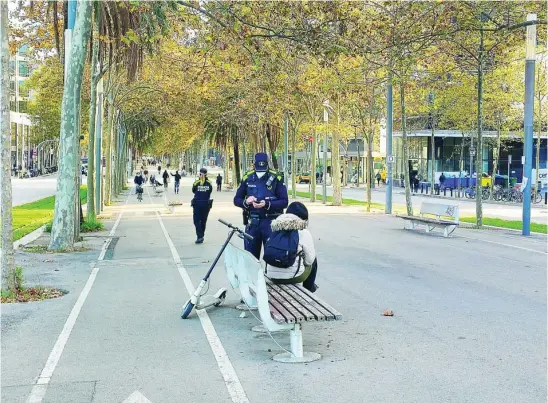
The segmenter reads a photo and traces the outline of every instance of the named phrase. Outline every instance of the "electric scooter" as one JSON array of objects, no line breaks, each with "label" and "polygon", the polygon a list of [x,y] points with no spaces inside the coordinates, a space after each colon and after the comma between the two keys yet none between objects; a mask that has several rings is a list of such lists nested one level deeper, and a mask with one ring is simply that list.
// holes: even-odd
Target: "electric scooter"
[{"label": "electric scooter", "polygon": [[235,233],[237,233],[240,238],[252,241],[253,237],[247,234],[242,230],[219,218],[219,221],[231,229],[227,238],[210,268],[189,300],[185,304],[182,309],[181,318],[186,319],[194,308],[199,309],[204,309],[213,306],[218,307],[223,303],[226,297],[227,289],[223,287],[218,290],[213,296],[209,295],[202,295],[202,290],[206,285],[213,270],[228,244]]}]

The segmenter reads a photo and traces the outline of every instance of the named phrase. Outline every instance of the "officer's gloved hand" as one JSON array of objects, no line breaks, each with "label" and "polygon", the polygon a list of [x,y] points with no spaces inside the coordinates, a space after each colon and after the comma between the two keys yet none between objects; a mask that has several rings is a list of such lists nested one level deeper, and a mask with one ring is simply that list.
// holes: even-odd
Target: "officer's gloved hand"
[{"label": "officer's gloved hand", "polygon": [[255,196],[249,196],[246,200],[246,204],[249,205],[250,205],[257,200]]}]

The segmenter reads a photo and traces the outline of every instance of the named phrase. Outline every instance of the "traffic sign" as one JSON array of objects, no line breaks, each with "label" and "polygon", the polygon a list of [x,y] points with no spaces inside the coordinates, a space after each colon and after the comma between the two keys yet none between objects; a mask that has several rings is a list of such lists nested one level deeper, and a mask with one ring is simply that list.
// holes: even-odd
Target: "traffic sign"
[{"label": "traffic sign", "polygon": [[387,157],[387,162],[390,163],[390,164],[395,163],[396,158],[395,157],[394,155],[390,155],[388,156]]}]

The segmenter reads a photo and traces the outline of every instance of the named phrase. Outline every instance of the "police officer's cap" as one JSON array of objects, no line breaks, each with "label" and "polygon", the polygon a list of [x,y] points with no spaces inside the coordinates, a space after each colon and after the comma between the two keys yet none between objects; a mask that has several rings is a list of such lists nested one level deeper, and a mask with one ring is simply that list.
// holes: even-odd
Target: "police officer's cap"
[{"label": "police officer's cap", "polygon": [[255,164],[254,164],[256,172],[264,172],[268,170],[268,158],[266,153],[257,153],[255,156]]},{"label": "police officer's cap", "polygon": [[200,171],[201,174],[207,174],[207,169],[205,168],[201,168]]}]

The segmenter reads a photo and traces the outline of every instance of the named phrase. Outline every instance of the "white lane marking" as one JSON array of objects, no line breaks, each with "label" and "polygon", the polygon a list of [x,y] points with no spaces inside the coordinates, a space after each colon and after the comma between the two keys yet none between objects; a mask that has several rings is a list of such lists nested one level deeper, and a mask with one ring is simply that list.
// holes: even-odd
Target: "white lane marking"
[{"label": "white lane marking", "polygon": [[148,399],[143,395],[143,394],[138,391],[135,391],[125,400],[121,403],[153,403]]},{"label": "white lane marking", "polygon": [[514,245],[508,244],[477,238],[475,238],[463,236],[459,234],[458,237],[472,240],[490,243],[502,246],[507,247],[523,250],[536,253],[544,254],[548,254],[548,252],[546,251],[542,251],[523,247]]},{"label": "white lane marking", "polygon": [[[233,366],[224,348],[208,315],[205,310],[196,310],[205,334],[214,355],[217,361],[219,369],[223,377],[226,386],[233,403],[249,403],[248,398],[241,384]],[[186,269],[181,262],[180,257],[165,227],[160,214],[156,212],[157,217],[171,252],[176,265],[188,291],[191,296],[194,292],[195,288]]]},{"label": "white lane marking", "polygon": [[[48,385],[59,361],[84,303],[93,285],[99,270],[95,263],[93,266],[92,271],[86,283],[68,317],[60,334],[57,339],[44,367],[31,391],[26,403],[41,403],[46,393]],[[115,223],[109,234],[110,238],[113,236],[120,221],[129,199],[129,194],[119,215]],[[103,260],[111,238],[104,244],[97,261]]]}]

